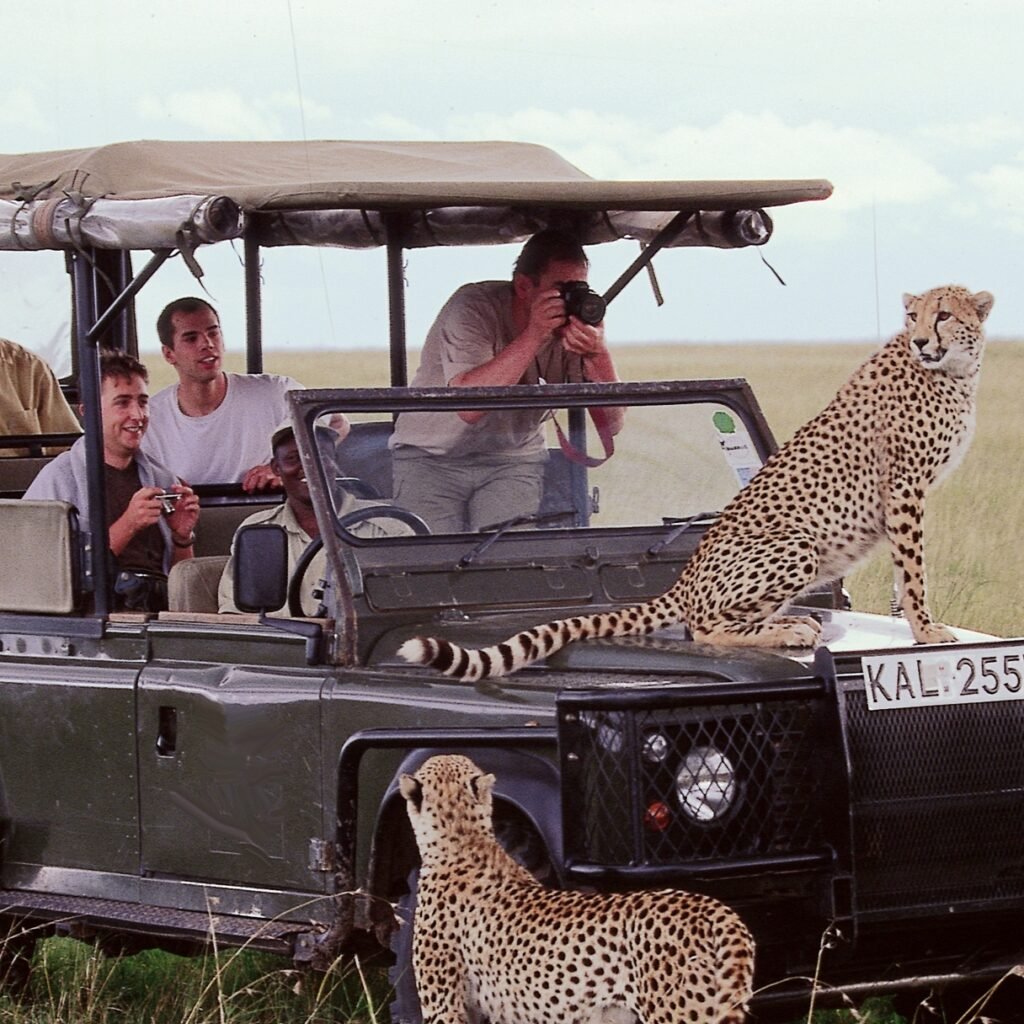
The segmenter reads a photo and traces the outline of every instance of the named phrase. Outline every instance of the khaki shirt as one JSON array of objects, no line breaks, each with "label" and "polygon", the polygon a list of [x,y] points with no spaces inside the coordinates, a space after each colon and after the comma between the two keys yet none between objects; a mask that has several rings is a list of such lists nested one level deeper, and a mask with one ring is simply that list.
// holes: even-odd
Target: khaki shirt
[{"label": "khaki shirt", "polygon": [[[299,558],[312,539],[300,525],[287,502],[273,508],[259,511],[246,518],[238,527],[254,524],[273,524],[282,526],[286,530],[288,549],[288,570],[290,575]],[[312,595],[312,590],[326,574],[326,553],[322,548],[313,559],[305,574],[301,604],[306,616],[314,616],[319,603]],[[413,532],[410,526],[395,520],[382,520],[378,523],[368,520],[351,527],[352,534],[367,537],[378,537],[409,535]],[[232,551],[221,577],[218,589],[218,610],[222,613],[240,613],[234,602],[234,552],[232,544]],[[385,504],[385,502],[354,499],[349,497],[340,512],[347,512],[363,506]],[[287,605],[270,614],[281,617],[290,617]]]},{"label": "khaki shirt", "polygon": [[[443,387],[460,374],[488,362],[517,336],[512,316],[513,289],[509,281],[471,283],[460,287],[442,308],[427,336],[412,387]],[[550,413],[544,409],[494,410],[469,425],[454,412],[405,412],[399,415],[389,446],[397,450],[407,446],[432,454],[460,457],[477,453],[511,459],[535,460],[542,457],[546,446],[540,426]],[[529,384],[566,382],[568,367],[560,341],[554,337],[544,344],[519,383]]]},{"label": "khaki shirt", "polygon": [[[50,367],[39,356],[13,342],[0,338],[0,435],[81,432],[81,426],[68,404]],[[0,457],[27,454],[24,449],[0,449]],[[50,447],[45,454],[53,454],[63,449]]]}]

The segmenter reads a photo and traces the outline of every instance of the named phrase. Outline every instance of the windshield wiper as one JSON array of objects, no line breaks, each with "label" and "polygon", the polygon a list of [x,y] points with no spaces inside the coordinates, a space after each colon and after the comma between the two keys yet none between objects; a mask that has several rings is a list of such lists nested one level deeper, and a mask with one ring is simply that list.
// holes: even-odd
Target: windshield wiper
[{"label": "windshield wiper", "polygon": [[508,531],[518,526],[530,524],[540,524],[574,515],[572,507],[545,513],[523,514],[498,523],[488,525],[482,528],[480,532],[493,532],[457,562],[457,567],[462,568],[470,565]]},{"label": "windshield wiper", "polygon": [[661,539],[650,546],[647,550],[647,555],[652,556],[658,554],[694,525],[698,521],[705,519],[716,519],[721,515],[720,510],[699,512],[683,519],[672,517],[663,517],[663,525],[674,527],[671,531]]}]

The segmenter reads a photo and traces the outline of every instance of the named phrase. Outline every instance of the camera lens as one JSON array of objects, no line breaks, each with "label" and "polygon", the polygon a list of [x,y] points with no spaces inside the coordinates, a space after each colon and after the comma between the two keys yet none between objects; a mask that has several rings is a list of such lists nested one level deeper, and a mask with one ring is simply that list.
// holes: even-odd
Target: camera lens
[{"label": "camera lens", "polygon": [[590,288],[585,281],[570,281],[562,285],[561,294],[566,307],[566,313],[592,326],[599,324],[604,318],[607,304],[601,296]]}]

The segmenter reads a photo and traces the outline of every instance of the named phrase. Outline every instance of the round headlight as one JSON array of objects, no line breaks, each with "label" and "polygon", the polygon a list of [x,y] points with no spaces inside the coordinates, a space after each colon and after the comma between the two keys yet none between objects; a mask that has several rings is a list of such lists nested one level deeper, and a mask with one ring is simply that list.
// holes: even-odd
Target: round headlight
[{"label": "round headlight", "polygon": [[694,747],[687,755],[676,779],[677,795],[684,813],[697,822],[708,823],[722,818],[732,808],[737,792],[737,786],[734,767],[727,757],[714,746]]},{"label": "round headlight", "polygon": [[668,757],[669,743],[667,737],[659,732],[654,732],[644,735],[642,743],[642,755],[645,760],[653,764],[662,763]]}]

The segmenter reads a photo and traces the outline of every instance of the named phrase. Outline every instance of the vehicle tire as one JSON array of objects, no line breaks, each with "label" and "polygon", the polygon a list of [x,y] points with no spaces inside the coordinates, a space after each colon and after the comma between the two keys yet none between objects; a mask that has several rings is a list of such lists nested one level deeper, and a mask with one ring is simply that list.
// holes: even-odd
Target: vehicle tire
[{"label": "vehicle tire", "polygon": [[[396,914],[402,925],[392,934],[390,946],[395,962],[388,972],[393,997],[390,1006],[391,1024],[422,1024],[422,1017],[412,964],[413,923],[417,901],[419,870],[417,866],[409,875],[406,884],[406,891],[397,901]],[[525,867],[543,884],[553,884],[557,878],[544,841],[523,815],[516,810],[496,808],[494,826],[495,834],[501,844],[514,859]]]},{"label": "vehicle tire", "polygon": [[29,985],[32,968],[32,961],[39,931],[22,919],[10,916],[0,916],[0,989],[16,998],[25,994]]}]

